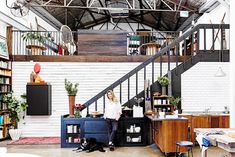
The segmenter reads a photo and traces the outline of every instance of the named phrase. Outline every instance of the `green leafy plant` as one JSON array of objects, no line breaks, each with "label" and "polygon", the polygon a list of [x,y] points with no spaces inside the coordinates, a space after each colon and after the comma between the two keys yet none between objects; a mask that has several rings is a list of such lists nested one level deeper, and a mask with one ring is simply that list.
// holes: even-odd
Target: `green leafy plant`
[{"label": "green leafy plant", "polygon": [[76,96],[76,95],[78,91],[78,87],[79,83],[76,83],[74,84],[66,79],[65,80],[65,88],[68,94],[68,95],[72,95]]},{"label": "green leafy plant", "polygon": [[[14,124],[16,128],[17,126],[17,122],[19,122],[21,118],[21,113],[25,111],[28,105],[27,106],[26,100],[26,96],[25,94],[21,95],[21,100],[19,100],[15,97],[13,96],[13,92],[6,94],[3,96],[3,103],[6,103],[8,112],[9,113],[9,117]],[[24,118],[23,116],[22,118]]]},{"label": "green leafy plant", "polygon": [[180,97],[176,97],[173,96],[169,97],[169,103],[175,106],[179,109],[180,108],[180,104],[181,98]]},{"label": "green leafy plant", "polygon": [[32,41],[33,40],[38,41],[42,43],[44,43],[48,37],[44,36],[41,35],[40,32],[28,32],[22,35],[23,40],[27,40],[25,41],[31,40]]},{"label": "green leafy plant", "polygon": [[158,82],[159,82],[161,86],[165,86],[169,85],[170,81],[168,78],[169,77],[163,76],[162,77],[158,77]]}]

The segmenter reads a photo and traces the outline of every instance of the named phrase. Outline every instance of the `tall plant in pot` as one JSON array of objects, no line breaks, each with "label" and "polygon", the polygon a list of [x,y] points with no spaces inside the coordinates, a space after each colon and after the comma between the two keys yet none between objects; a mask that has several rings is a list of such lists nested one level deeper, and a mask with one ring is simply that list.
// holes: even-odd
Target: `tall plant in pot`
[{"label": "tall plant in pot", "polygon": [[168,86],[170,82],[169,78],[165,76],[160,76],[162,77],[158,77],[158,81],[162,88],[162,95],[167,95],[166,92],[166,86]]},{"label": "tall plant in pot", "polygon": [[70,117],[74,117],[74,112],[75,102],[75,98],[78,91],[78,85],[80,84],[76,83],[74,84],[66,79],[65,80],[65,88],[67,92],[69,99],[69,115]]},{"label": "tall plant in pot", "polygon": [[24,113],[27,107],[28,106],[26,102],[26,96],[25,94],[21,95],[21,100],[19,100],[15,97],[13,96],[13,92],[12,92],[3,96],[3,103],[5,103],[7,107],[7,110],[9,115],[10,121],[13,125],[12,129],[9,130],[10,135],[13,141],[14,140],[18,140],[20,138],[21,134],[21,130],[19,129],[18,128],[18,124],[20,120],[24,118],[24,114],[22,116],[22,113]]}]

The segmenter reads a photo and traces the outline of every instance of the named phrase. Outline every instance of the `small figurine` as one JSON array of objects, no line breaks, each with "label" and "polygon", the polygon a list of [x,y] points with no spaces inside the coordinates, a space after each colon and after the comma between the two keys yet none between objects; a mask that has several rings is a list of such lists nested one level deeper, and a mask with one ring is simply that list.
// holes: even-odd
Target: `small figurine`
[{"label": "small figurine", "polygon": [[36,83],[45,83],[45,81],[41,79],[41,77],[39,75],[41,68],[40,64],[36,63],[34,66],[34,73],[36,74],[32,75],[31,73],[31,76],[33,76],[33,82]]}]

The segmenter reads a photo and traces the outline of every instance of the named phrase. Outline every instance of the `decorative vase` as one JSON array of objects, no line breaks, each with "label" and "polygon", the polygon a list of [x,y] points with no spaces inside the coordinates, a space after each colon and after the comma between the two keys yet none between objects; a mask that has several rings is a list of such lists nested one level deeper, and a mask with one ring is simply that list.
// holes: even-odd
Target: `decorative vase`
[{"label": "decorative vase", "polygon": [[74,117],[74,111],[75,101],[75,97],[77,96],[73,95],[69,95],[69,117]]},{"label": "decorative vase", "polygon": [[162,95],[167,95],[166,92],[166,86],[162,86]]},{"label": "decorative vase", "polygon": [[178,114],[182,114],[183,109],[182,111],[182,109],[178,109]]},{"label": "decorative vase", "polygon": [[10,129],[9,132],[10,136],[12,140],[19,140],[20,136],[21,136],[22,130],[20,129]]}]

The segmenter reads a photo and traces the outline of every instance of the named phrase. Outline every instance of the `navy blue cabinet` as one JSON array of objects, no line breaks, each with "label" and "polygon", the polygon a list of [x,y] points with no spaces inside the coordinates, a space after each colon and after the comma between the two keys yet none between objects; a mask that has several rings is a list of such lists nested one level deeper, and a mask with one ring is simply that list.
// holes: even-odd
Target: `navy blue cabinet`
[{"label": "navy blue cabinet", "polygon": [[61,147],[64,148],[72,148],[79,147],[80,145],[80,139],[85,137],[86,138],[96,138],[98,142],[108,143],[108,137],[105,120],[102,118],[68,118],[68,115],[63,115],[65,116],[61,116]]},{"label": "navy blue cabinet", "polygon": [[[63,115],[65,116],[61,116],[61,147],[64,148],[68,147],[67,148],[71,147],[72,148],[79,147],[80,145],[80,139],[85,137],[86,138],[96,138],[97,141],[102,142],[106,144],[108,144],[108,136],[106,124],[104,118],[68,118],[68,115]],[[148,136],[148,123],[146,118],[128,118],[122,117],[119,121],[117,135],[115,140],[115,144],[118,146],[142,146],[147,145],[148,141],[147,142]]]}]

